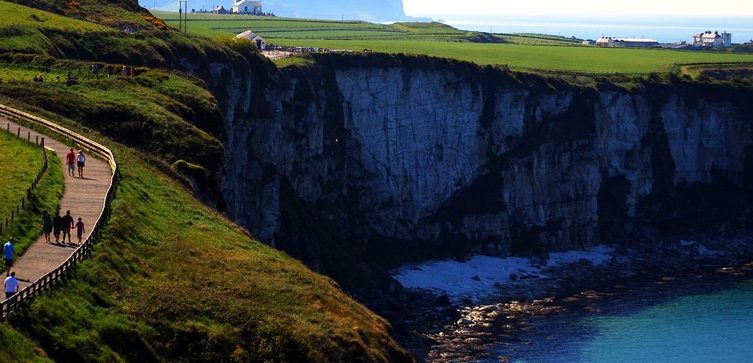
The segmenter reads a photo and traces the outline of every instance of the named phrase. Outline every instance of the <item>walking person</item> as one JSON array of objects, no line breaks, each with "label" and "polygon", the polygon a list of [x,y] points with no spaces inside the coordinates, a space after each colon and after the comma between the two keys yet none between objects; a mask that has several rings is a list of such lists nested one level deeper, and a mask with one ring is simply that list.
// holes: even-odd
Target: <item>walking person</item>
[{"label": "walking person", "polygon": [[11,298],[12,297],[17,293],[19,289],[19,285],[18,281],[15,277],[15,272],[11,272],[9,276],[7,276],[4,283],[5,291],[5,298],[6,300]]},{"label": "walking person", "polygon": [[78,221],[75,226],[78,240],[78,243],[81,244],[83,234],[85,230],[84,224],[82,220],[82,218],[78,218]]},{"label": "walking person", "polygon": [[47,210],[45,210],[44,209],[42,218],[43,226],[43,231],[46,243],[50,243],[50,235],[53,229],[53,223],[52,218],[49,214]]},{"label": "walking person", "polygon": [[74,220],[70,213],[71,213],[69,209],[66,213],[66,215],[62,217],[62,226],[63,238],[62,242],[65,243],[66,239],[66,235],[68,238],[68,243],[72,242],[71,237],[71,231],[74,227]]},{"label": "walking person", "polygon": [[71,148],[69,152],[69,153],[66,154],[66,163],[69,177],[70,176],[75,176],[76,155],[73,148]]},{"label": "walking person", "polygon": [[86,158],[84,155],[82,150],[80,150],[77,159],[77,163],[79,178],[83,178],[83,169],[85,165]]},{"label": "walking person", "polygon": [[53,219],[53,235],[55,236],[56,242],[57,244],[59,241],[60,234],[62,227],[62,217],[61,217],[59,212],[57,212],[55,217]]},{"label": "walking person", "polygon": [[4,245],[3,249],[3,253],[5,261],[5,266],[7,270],[6,273],[6,277],[10,273],[11,265],[12,267],[15,252],[14,241],[15,241],[14,237],[10,237],[8,241]]}]

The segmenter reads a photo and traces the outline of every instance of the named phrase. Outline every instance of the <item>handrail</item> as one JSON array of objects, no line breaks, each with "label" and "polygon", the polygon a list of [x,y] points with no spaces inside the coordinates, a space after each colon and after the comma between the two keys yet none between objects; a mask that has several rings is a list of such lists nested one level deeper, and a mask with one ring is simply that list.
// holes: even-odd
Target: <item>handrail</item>
[{"label": "handrail", "polygon": [[88,238],[75,249],[68,258],[57,267],[29,285],[11,298],[0,302],[0,319],[4,319],[11,313],[43,292],[49,289],[57,282],[66,277],[73,267],[91,253],[94,243],[99,240],[102,227],[108,222],[110,215],[110,206],[116,190],[118,181],[118,167],[113,154],[111,150],[100,144],[53,122],[4,105],[0,105],[0,115],[11,118],[24,120],[43,127],[62,137],[71,139],[81,146],[85,147],[89,153],[99,156],[107,161],[112,171],[112,174],[105,199],[100,213]]}]

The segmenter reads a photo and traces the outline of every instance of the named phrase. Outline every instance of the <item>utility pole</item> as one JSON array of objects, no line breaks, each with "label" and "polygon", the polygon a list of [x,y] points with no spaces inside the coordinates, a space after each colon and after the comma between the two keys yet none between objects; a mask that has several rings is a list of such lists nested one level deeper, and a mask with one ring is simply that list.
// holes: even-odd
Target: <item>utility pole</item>
[{"label": "utility pole", "polygon": [[188,13],[187,0],[180,0],[179,3],[179,30],[185,32],[187,32],[187,19]]}]

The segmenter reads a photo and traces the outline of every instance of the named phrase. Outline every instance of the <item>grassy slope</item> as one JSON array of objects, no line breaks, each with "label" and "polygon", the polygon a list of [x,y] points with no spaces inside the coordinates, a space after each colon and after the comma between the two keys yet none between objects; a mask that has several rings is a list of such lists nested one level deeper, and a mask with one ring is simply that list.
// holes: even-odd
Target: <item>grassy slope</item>
[{"label": "grassy slope", "polygon": [[[214,122],[220,117],[218,108],[212,95],[202,88],[200,82],[191,78],[157,70],[145,70],[136,77],[115,76],[94,78],[84,71],[79,78],[79,85],[67,86],[63,81],[56,81],[56,77],[66,72],[66,68],[73,68],[76,76],[81,67],[69,64],[60,67],[52,66],[47,70],[29,65],[5,64],[0,63],[0,94],[10,97],[23,99],[25,103],[80,121],[89,128],[97,129],[107,135],[136,147],[153,152],[162,159],[171,163],[181,159],[204,166],[215,164],[221,159],[222,147],[221,142],[198,126],[210,131],[218,125]],[[36,74],[42,74],[47,81],[41,84],[35,84],[29,81]]]},{"label": "grassy slope", "polygon": [[5,151],[5,153],[8,157],[0,164],[0,183],[3,187],[0,190],[0,220],[10,215],[12,210],[22,197],[26,194],[26,190],[34,180],[43,163],[40,148],[19,139],[13,134],[5,132],[6,125],[0,122],[0,128],[2,128],[2,132],[0,132],[0,149]]},{"label": "grassy slope", "polygon": [[212,361],[233,357],[242,360],[290,360],[337,361],[356,359],[391,360],[401,357],[384,355],[400,351],[389,338],[384,321],[346,296],[329,279],[313,273],[284,254],[252,240],[240,229],[197,202],[180,186],[151,167],[134,152],[118,147],[116,153],[122,169],[122,180],[114,205],[112,220],[92,260],[83,263],[65,286],[36,300],[26,315],[11,319],[12,326],[40,343],[54,359],[109,361],[125,360],[138,361],[194,359]]},{"label": "grassy slope", "polygon": [[36,9],[32,9],[18,4],[2,1],[0,4],[0,9],[3,13],[3,28],[31,26],[38,29],[59,29],[85,31],[110,31],[107,27],[87,21],[83,21]]},{"label": "grassy slope", "polygon": [[[10,217],[11,213],[19,202],[42,166],[42,156],[39,148],[19,139],[15,136],[5,132],[5,124],[0,132],[0,148],[5,151],[7,156],[0,166],[0,183],[3,187],[0,191],[0,221]],[[20,256],[41,233],[41,212],[46,209],[51,212],[57,211],[59,199],[62,195],[63,189],[63,176],[60,161],[53,152],[47,152],[50,162],[48,171],[38,185],[31,199],[31,203],[27,202],[14,222],[0,234],[0,241],[5,242],[11,236],[16,237],[16,252]],[[4,261],[0,261],[0,265],[4,269]]]},{"label": "grassy slope", "polygon": [[[258,17],[202,14],[190,15],[189,32],[207,36],[235,34],[250,28],[265,37],[268,42],[280,45],[314,47],[360,51],[368,49],[378,52],[420,54],[470,61],[480,64],[500,64],[523,70],[546,70],[600,73],[644,73],[669,71],[675,64],[747,62],[753,61],[753,55],[669,50],[661,49],[612,49],[581,46],[570,39],[531,34],[500,37],[509,43],[500,44],[474,43],[467,41],[473,34],[441,25],[433,24],[423,27],[419,24],[387,25],[369,23],[281,19]],[[168,25],[177,24],[172,13],[158,12]]]},{"label": "grassy slope", "polygon": [[57,55],[60,51],[44,34],[51,30],[78,33],[88,32],[111,33],[112,29],[90,22],[78,20],[4,1],[0,1],[0,12],[3,16],[0,26],[0,52],[14,52],[35,53]]}]

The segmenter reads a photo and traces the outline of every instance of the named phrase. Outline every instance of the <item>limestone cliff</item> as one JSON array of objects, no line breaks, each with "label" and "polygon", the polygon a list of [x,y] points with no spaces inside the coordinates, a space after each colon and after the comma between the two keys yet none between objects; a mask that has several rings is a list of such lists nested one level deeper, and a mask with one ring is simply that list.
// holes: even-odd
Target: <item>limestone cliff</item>
[{"label": "limestone cliff", "polygon": [[[607,82],[586,88],[559,80],[428,58],[330,55],[318,58],[315,65],[273,72],[247,108],[258,107],[266,111],[245,118],[228,115],[221,189],[230,215],[260,239],[272,243],[309,262],[314,267],[348,280],[348,271],[336,271],[330,256],[361,256],[384,265],[414,259],[465,252],[473,248],[504,254],[589,246],[598,242],[612,243],[719,227],[743,227],[748,224],[752,163],[751,88],[699,83],[684,80],[642,81],[629,90]],[[246,104],[248,91],[243,91],[235,100]]]}]

